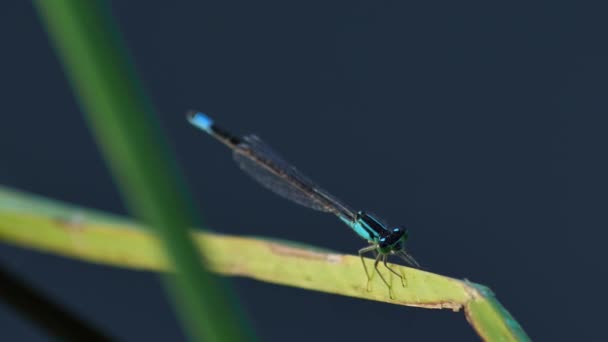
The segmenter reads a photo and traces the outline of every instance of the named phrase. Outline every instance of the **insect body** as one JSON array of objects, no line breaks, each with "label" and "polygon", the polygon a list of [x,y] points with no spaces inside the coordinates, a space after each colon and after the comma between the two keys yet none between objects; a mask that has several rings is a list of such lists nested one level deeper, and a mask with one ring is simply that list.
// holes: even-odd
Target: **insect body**
[{"label": "insect body", "polygon": [[289,163],[259,138],[253,134],[242,137],[235,136],[215,124],[211,118],[200,112],[192,112],[187,115],[190,123],[209,134],[232,149],[234,159],[239,165],[241,169],[265,187],[281,196],[306,207],[325,212],[333,213],[361,237],[371,244],[359,250],[360,255],[368,281],[368,286],[371,278],[363,257],[367,253],[376,253],[374,268],[388,288],[390,295],[391,286],[378,269],[380,260],[388,270],[399,277],[404,286],[404,277],[386,264],[388,256],[393,255],[400,257],[408,264],[415,267],[420,267],[412,256],[407,253],[404,246],[408,238],[407,229],[400,227],[389,227],[373,216],[362,211],[355,211],[332,195],[318,186]]}]

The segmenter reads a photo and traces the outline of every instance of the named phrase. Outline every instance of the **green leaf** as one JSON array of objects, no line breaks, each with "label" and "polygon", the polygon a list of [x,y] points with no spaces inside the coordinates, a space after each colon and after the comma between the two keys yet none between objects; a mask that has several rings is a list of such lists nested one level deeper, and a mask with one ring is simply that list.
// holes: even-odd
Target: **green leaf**
[{"label": "green leaf", "polygon": [[[519,325],[494,297],[491,291],[484,286],[420,270],[397,265],[391,266],[406,276],[407,282],[405,288],[393,277],[394,300],[390,298],[387,287],[375,276],[368,291],[365,277],[359,257],[322,251],[317,248],[305,248],[300,244],[279,242],[275,240],[224,235],[193,231],[193,235],[199,247],[203,250],[211,268],[220,274],[252,278],[261,281],[364,299],[425,308],[464,310],[467,319],[479,335],[486,341],[529,341],[528,337]],[[159,247],[158,240],[132,221],[54,202],[0,188],[0,240],[23,246],[91,262],[152,271],[168,271],[169,266]]]}]

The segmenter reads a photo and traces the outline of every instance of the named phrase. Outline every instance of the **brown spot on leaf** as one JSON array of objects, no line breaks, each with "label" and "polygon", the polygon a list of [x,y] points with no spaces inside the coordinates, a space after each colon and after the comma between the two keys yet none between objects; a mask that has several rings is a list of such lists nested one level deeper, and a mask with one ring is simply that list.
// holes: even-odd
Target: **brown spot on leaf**
[{"label": "brown spot on leaf", "polygon": [[85,229],[86,225],[84,221],[84,217],[79,215],[75,215],[69,218],[63,217],[59,217],[54,219],[53,221],[59,228],[71,231],[81,232]]},{"label": "brown spot on leaf", "polygon": [[450,309],[456,312],[460,311],[461,308],[462,310],[463,304],[454,302],[432,302],[416,303],[406,302],[408,303],[403,303],[408,306],[425,308],[430,309]]}]

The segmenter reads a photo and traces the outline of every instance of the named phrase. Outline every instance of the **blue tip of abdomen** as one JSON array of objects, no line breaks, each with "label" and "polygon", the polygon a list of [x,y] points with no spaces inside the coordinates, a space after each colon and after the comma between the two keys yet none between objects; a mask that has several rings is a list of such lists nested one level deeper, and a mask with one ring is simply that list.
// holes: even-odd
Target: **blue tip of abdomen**
[{"label": "blue tip of abdomen", "polygon": [[212,134],[212,130],[211,128],[213,124],[213,120],[205,114],[201,112],[197,112],[193,111],[187,114],[188,121],[193,125],[207,132],[207,133]]}]

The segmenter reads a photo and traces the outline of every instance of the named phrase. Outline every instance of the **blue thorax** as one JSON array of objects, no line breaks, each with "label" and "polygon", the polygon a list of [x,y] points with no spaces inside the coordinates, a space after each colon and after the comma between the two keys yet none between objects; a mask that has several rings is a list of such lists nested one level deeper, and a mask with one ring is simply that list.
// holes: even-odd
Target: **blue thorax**
[{"label": "blue thorax", "polygon": [[359,211],[354,221],[349,219],[345,217],[340,216],[339,218],[350,227],[361,237],[369,241],[376,242],[382,237],[390,233],[389,229],[382,223],[372,216],[361,211]]}]

